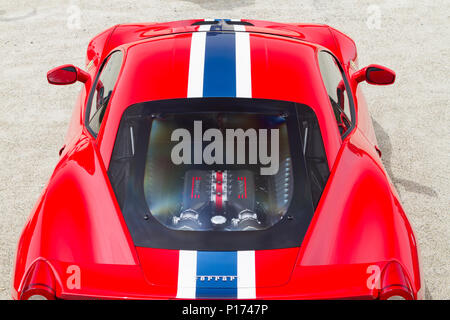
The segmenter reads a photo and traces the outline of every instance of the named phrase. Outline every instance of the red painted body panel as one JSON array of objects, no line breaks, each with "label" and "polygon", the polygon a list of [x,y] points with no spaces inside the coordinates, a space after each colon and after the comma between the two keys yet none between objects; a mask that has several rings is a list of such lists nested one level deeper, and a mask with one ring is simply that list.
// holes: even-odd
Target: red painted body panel
[{"label": "red painted body panel", "polygon": [[[109,298],[162,299],[176,298],[179,251],[134,247],[106,173],[122,112],[131,104],[144,101],[186,97],[191,36],[199,27],[190,25],[199,19],[159,24],[117,25],[96,36],[89,44],[86,62],[91,65],[88,70],[93,80],[103,59],[117,47],[125,53],[125,61],[98,136],[95,140],[84,126],[85,108],[92,81],[88,81],[82,89],[76,103],[60,161],[31,214],[19,239],[12,290],[12,297],[18,300],[33,279],[52,279],[56,297],[68,299],[81,298]],[[350,82],[356,110],[356,128],[342,142],[318,69],[316,54],[324,46],[339,58],[348,77],[354,72],[351,61],[356,62],[356,49],[352,40],[338,31],[327,26],[298,24],[284,24],[245,19],[255,25],[246,29],[251,33],[252,97],[293,101],[310,105],[317,115],[331,172],[328,182],[301,248],[255,251],[257,299],[291,299],[378,298],[381,291],[368,287],[369,267],[375,266],[385,271],[390,261],[395,261],[398,270],[403,273],[414,298],[421,298],[423,293],[415,237],[375,148],[376,139],[363,95],[355,82]],[[81,287],[68,285],[72,277],[67,268],[74,265],[81,269]],[[50,269],[55,278],[47,277]]]},{"label": "red painted body panel", "polygon": [[[299,41],[259,34],[254,34],[250,39],[252,50],[251,54],[252,68],[252,97],[259,98],[293,101],[305,104],[313,108],[317,116],[329,163],[331,168],[341,144],[341,140],[336,123],[328,120],[334,117],[331,108],[325,108],[319,107],[329,103],[317,65],[313,63],[305,63],[305,61],[315,61],[317,47],[306,45],[299,46]],[[313,92],[320,92],[323,94],[310,94]],[[292,68],[295,64],[299,68]]]}]

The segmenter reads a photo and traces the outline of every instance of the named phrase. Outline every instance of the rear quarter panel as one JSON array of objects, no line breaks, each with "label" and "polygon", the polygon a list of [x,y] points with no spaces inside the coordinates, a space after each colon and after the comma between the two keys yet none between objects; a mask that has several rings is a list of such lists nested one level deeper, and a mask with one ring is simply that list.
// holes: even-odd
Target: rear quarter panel
[{"label": "rear quarter panel", "polygon": [[343,144],[304,241],[300,252],[299,261],[300,266],[340,265],[377,262],[394,260],[399,262],[405,270],[416,292],[421,288],[421,282],[416,242],[414,234],[400,203],[397,194],[392,188],[378,156],[367,139],[356,129]]},{"label": "rear quarter panel", "polygon": [[49,261],[57,261],[80,266],[99,265],[127,265],[134,266],[138,264],[133,244],[116,202],[101,161],[91,139],[83,134],[81,139],[62,157],[53,174],[44,192],[30,216],[20,238],[17,252],[15,273],[13,284],[13,292],[19,290],[23,278],[33,262],[37,259],[42,258]]}]

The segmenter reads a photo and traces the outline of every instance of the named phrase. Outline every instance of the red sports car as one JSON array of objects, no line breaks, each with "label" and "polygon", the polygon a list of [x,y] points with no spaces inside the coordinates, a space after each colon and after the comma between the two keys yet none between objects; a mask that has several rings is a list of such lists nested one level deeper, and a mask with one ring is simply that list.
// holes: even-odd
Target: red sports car
[{"label": "red sports car", "polygon": [[424,295],[424,284],[420,274],[416,240],[393,185],[384,169],[371,120],[359,83],[386,85],[394,83],[396,73],[380,65],[372,65],[359,69],[355,44],[348,36],[326,25],[279,23],[255,20],[198,19],[163,23],[117,25],[95,36],[88,45],[85,71],[72,65],[65,65],[47,72],[50,84],[63,85],[81,81],[82,85],[59,162],[28,220],[19,241],[12,290],[13,299],[195,299],[421,299]]}]

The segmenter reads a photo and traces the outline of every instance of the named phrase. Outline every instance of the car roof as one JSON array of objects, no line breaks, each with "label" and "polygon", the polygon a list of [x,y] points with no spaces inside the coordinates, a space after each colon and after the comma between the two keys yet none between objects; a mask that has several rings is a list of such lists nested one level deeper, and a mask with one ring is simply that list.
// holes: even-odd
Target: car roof
[{"label": "car roof", "polygon": [[[237,56],[236,38],[240,37],[239,32],[248,34],[249,42],[247,50],[250,57],[249,72],[251,91],[246,97],[291,101],[306,104],[315,109],[320,105],[320,96],[326,97],[317,63],[317,50],[322,49],[318,45],[283,36],[242,31],[222,30],[218,31],[200,31],[189,33],[169,34],[122,45],[120,49],[126,52],[121,74],[115,91],[114,98],[120,97],[122,109],[133,104],[152,100],[185,98],[189,97],[188,87],[193,73],[198,74],[203,72],[205,88],[211,82],[218,84],[213,92],[200,93],[194,97],[217,97],[240,96],[229,90],[229,86],[235,86],[239,79],[239,62],[241,58]],[[202,34],[206,37],[206,43],[202,49],[194,48],[194,34]],[[198,60],[204,59],[203,66]]]},{"label": "car roof", "polygon": [[[123,65],[106,115],[107,123],[105,130],[115,136],[120,120],[125,109],[134,104],[148,101],[197,97],[240,97],[290,101],[307,105],[312,108],[317,117],[326,148],[331,144],[335,150],[340,143],[340,139],[332,110],[320,72],[317,60],[317,51],[323,49],[320,45],[280,35],[234,30],[198,30],[194,32],[171,33],[121,45],[113,50],[121,50],[125,53]],[[189,90],[193,80],[202,82],[203,89],[194,90],[193,95]],[[246,50],[239,49],[235,38],[247,38]],[[202,47],[195,44],[198,38],[206,39]],[[239,62],[247,55],[249,62],[243,64]],[[238,91],[243,85],[248,87],[243,93]],[[204,88],[213,82],[212,91]]]}]

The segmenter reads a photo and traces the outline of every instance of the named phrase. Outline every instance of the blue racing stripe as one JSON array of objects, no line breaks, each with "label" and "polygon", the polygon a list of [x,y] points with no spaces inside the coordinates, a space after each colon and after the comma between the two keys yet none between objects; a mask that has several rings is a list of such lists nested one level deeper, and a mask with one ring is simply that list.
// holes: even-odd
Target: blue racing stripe
[{"label": "blue racing stripe", "polygon": [[237,252],[221,252],[199,251],[197,253],[197,269],[196,292],[196,298],[237,298]]},{"label": "blue racing stripe", "polygon": [[218,32],[207,32],[205,50],[204,76],[203,87],[203,97],[236,97],[236,52],[235,33],[233,32],[226,33]]}]

